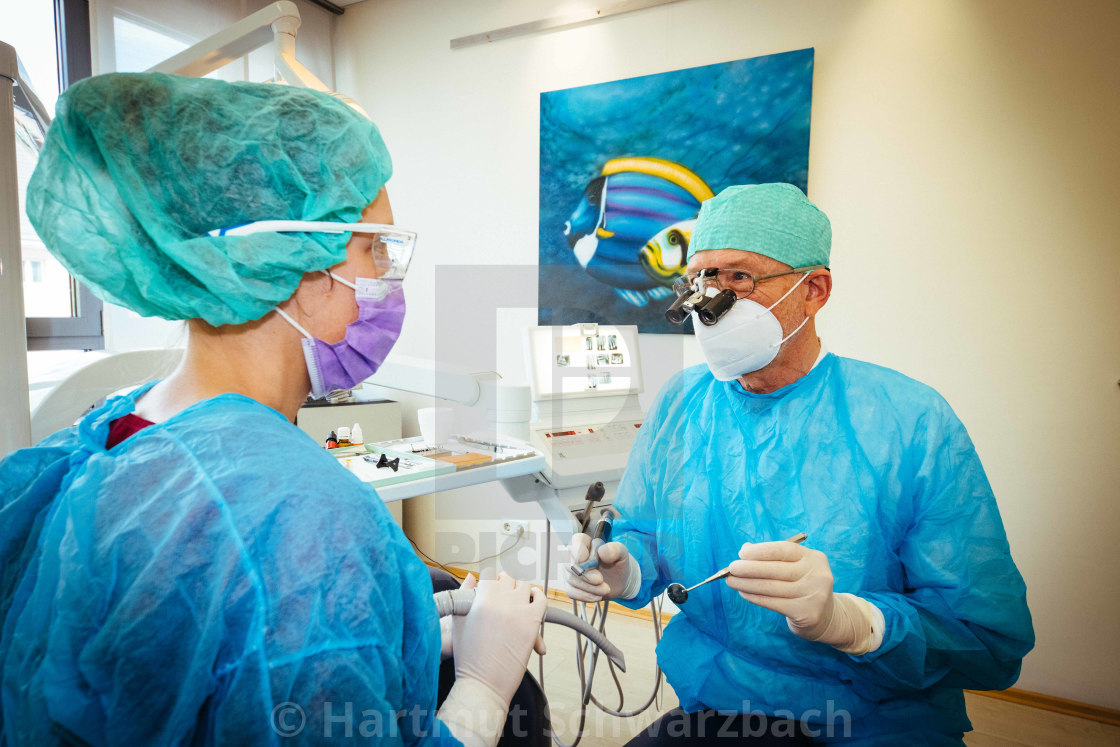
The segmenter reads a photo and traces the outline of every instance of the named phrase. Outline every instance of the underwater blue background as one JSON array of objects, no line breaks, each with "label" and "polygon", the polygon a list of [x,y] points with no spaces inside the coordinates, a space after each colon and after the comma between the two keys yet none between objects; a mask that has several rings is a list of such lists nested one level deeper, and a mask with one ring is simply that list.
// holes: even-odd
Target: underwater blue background
[{"label": "underwater blue background", "polygon": [[642,332],[678,333],[690,331],[690,325],[675,327],[664,320],[663,312],[671,300],[655,300],[642,308],[624,300],[611,285],[592,278],[577,262],[563,232],[587,185],[610,159],[630,156],[658,158],[678,163],[698,174],[716,194],[729,185],[785,181],[807,190],[811,97],[814,50],[808,49],[544,93],[540,97],[539,325],[597,322],[607,324],[637,324]]}]

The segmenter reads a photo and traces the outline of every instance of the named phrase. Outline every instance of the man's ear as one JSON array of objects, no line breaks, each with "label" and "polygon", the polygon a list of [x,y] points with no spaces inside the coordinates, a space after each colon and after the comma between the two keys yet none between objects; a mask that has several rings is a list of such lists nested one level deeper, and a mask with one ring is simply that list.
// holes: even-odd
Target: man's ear
[{"label": "man's ear", "polygon": [[832,276],[828,270],[816,270],[804,281],[807,287],[806,300],[806,313],[815,314],[825,305],[830,297],[832,288]]}]

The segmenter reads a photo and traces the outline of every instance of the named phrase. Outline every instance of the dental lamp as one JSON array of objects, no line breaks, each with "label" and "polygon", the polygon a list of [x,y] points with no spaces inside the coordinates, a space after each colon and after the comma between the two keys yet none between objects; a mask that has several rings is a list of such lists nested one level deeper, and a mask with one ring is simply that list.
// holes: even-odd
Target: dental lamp
[{"label": "dental lamp", "polygon": [[289,85],[331,93],[327,86],[295,58],[295,39],[301,20],[297,6],[289,0],[279,0],[254,13],[151,68],[147,72],[160,72],[192,77],[202,77],[270,43],[274,44],[274,67],[278,78]]}]

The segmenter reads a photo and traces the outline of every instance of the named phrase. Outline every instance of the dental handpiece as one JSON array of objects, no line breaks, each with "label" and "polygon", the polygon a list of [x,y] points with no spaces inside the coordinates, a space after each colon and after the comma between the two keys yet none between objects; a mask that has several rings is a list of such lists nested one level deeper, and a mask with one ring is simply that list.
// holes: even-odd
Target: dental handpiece
[{"label": "dental handpiece", "polygon": [[[549,608],[544,617],[544,622],[562,625],[587,638],[599,648],[621,671],[625,672],[625,659],[623,653],[598,630],[572,614],[561,610]],[[475,597],[477,589],[456,589],[433,594],[439,616],[456,615],[462,616],[469,613]]]},{"label": "dental handpiece", "polygon": [[581,576],[587,571],[598,567],[599,563],[598,552],[602,545],[610,541],[613,525],[613,511],[609,508],[603,508],[600,513],[600,517],[596,525],[595,531],[592,537],[588,559],[584,563],[568,565],[570,572],[577,576]]},{"label": "dental handpiece", "polygon": [[594,505],[604,497],[605,493],[605,486],[601,481],[597,481],[589,486],[585,496],[587,503],[584,509],[576,514],[577,521],[580,523],[580,531],[585,533],[590,524]]},{"label": "dental handpiece", "polygon": [[[701,586],[714,581],[722,579],[730,575],[730,567],[726,567],[708,578],[690,587],[686,588],[680,583],[673,583],[666,589],[669,600],[676,604],[680,605],[687,601],[689,592]],[[799,533],[785,540],[785,541],[799,544],[803,542],[807,539],[807,533]]]}]

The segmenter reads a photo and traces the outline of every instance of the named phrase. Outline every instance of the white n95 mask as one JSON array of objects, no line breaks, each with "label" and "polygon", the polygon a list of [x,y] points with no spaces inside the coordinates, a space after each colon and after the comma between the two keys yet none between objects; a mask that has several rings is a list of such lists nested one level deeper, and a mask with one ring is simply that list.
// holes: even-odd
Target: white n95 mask
[{"label": "white n95 mask", "polygon": [[738,299],[714,326],[707,326],[701,323],[696,312],[692,314],[693,327],[706,362],[715,378],[721,381],[729,381],[761,369],[770,364],[777,356],[781,346],[799,332],[811,317],[807,318],[785,338],[780,322],[772,312],[810,273],[806,274],[769,308],[747,298]]}]

